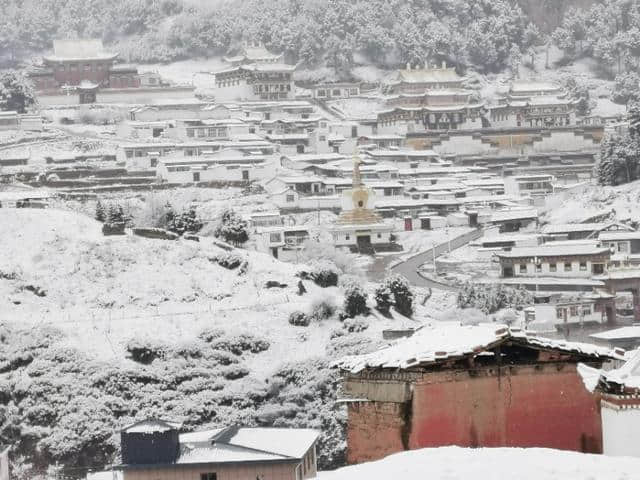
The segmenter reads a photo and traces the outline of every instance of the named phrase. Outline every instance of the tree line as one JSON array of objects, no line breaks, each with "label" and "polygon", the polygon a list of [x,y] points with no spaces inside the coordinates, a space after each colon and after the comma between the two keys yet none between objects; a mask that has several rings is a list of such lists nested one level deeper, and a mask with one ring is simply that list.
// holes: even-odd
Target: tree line
[{"label": "tree line", "polygon": [[284,52],[288,60],[313,66],[324,64],[346,74],[353,65],[355,56],[360,54],[376,65],[383,66],[448,62],[460,68],[473,67],[485,72],[498,71],[510,65],[514,55],[526,51],[539,40],[539,32],[515,2],[508,0],[266,0],[221,1],[205,11],[183,5],[182,0],[116,0],[109,2],[94,0],[5,0],[0,7],[0,50],[18,58],[50,48],[53,37],[99,37],[119,50],[124,58],[133,61],[166,61],[231,52],[245,40],[260,41],[273,50]]}]

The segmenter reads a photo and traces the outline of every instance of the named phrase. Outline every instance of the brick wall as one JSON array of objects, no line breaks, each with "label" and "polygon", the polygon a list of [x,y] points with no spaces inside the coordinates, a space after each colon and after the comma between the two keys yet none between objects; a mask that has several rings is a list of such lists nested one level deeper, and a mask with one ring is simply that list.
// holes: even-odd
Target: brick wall
[{"label": "brick wall", "polygon": [[496,447],[544,447],[598,453],[602,452],[602,435],[600,411],[597,399],[586,390],[573,364],[551,363],[546,365],[504,367],[499,371],[495,368],[477,369],[471,374],[467,371],[428,373],[414,382],[413,397],[411,403],[369,402],[357,402],[349,405],[348,426],[348,462],[355,463],[373,460],[401,450],[450,445]]}]

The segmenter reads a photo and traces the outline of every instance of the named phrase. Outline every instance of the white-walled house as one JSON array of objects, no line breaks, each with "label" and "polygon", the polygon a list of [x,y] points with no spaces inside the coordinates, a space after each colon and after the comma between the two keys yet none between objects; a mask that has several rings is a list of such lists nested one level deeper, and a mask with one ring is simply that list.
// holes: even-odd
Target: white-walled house
[{"label": "white-walled house", "polygon": [[597,242],[570,241],[568,242],[554,242],[534,247],[517,247],[508,252],[500,252],[497,256],[500,262],[502,277],[508,278],[515,277],[561,277],[569,279],[574,278],[590,278],[595,275],[600,275],[606,272],[608,263],[611,253],[608,247],[600,247]]},{"label": "white-walled house", "polygon": [[640,350],[630,354],[627,361],[619,368],[607,371],[583,367],[581,373],[586,385],[590,385],[600,397],[603,449],[603,454],[607,456],[619,456],[640,457]]},{"label": "white-walled house", "polygon": [[309,229],[303,226],[273,226],[275,227],[260,228],[253,236],[257,250],[269,254],[282,261],[297,261],[300,252],[304,247],[304,243],[309,240],[310,236]]},{"label": "white-walled house", "polygon": [[174,157],[160,160],[156,168],[156,176],[162,181],[174,184],[179,184],[221,182],[230,182],[234,183],[260,181],[274,177],[278,168],[277,160],[264,156],[233,157],[229,158],[217,157],[212,158],[202,157],[186,157],[180,158]]}]

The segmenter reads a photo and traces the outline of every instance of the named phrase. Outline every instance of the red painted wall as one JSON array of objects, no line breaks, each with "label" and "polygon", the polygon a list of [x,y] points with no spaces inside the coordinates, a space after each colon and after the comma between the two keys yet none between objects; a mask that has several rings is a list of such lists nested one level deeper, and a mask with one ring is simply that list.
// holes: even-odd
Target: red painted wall
[{"label": "red painted wall", "polygon": [[602,448],[601,421],[598,400],[586,390],[573,365],[560,365],[561,370],[554,364],[537,371],[534,367],[518,367],[511,375],[470,377],[467,372],[449,372],[428,374],[415,384],[409,421],[405,424],[399,414],[370,415],[374,406],[389,405],[385,402],[370,402],[351,405],[349,409],[348,428],[348,462],[353,463],[374,460],[405,449],[405,445],[411,449],[452,445],[468,447],[543,447],[600,453]]}]

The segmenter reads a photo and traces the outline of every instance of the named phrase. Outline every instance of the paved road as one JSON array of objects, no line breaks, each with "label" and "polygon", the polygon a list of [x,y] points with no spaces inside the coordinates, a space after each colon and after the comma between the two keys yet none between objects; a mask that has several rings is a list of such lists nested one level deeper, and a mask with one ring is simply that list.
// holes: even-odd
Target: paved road
[{"label": "paved road", "polygon": [[[458,290],[455,287],[426,278],[419,273],[420,267],[424,264],[433,261],[435,249],[435,258],[449,251],[449,242],[445,243],[438,245],[433,248],[417,254],[394,266],[390,269],[393,274],[400,274],[407,278],[411,284],[419,287],[440,289],[454,292]],[[451,239],[450,246],[452,250],[462,247],[471,241],[481,237],[483,234],[481,228]]]}]

